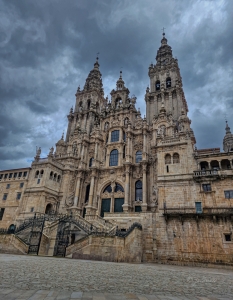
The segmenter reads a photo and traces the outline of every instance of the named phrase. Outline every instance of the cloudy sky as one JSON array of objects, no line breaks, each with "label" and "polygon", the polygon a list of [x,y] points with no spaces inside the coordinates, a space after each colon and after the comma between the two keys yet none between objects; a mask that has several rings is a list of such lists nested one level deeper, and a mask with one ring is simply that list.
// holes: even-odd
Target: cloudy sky
[{"label": "cloudy sky", "polygon": [[233,132],[233,20],[233,0],[55,0],[0,0],[0,169],[24,167],[30,166],[37,145],[42,148],[42,156],[46,156],[50,148],[61,136],[67,125],[67,115],[71,106],[75,103],[75,93],[79,84],[83,88],[85,80],[95,61],[96,53],[100,51],[99,60],[104,85],[105,97],[114,88],[121,68],[126,85],[137,98],[137,106],[145,113],[144,93],[149,82],[148,75],[148,67],[151,62],[155,63],[155,57],[162,35],[161,28],[165,27],[168,43],[173,49],[173,55],[178,58],[185,93],[189,108],[189,115],[196,138],[198,148],[222,147],[222,141],[225,131],[225,119],[226,115]]}]

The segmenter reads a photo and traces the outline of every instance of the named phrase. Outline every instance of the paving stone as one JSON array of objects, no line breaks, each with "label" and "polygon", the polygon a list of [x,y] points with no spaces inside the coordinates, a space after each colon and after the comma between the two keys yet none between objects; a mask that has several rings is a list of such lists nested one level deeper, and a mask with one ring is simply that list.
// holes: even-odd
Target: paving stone
[{"label": "paving stone", "polygon": [[0,300],[30,300],[63,300],[67,299],[72,300],[78,299],[89,300],[97,299],[112,300],[124,300],[128,299],[149,300],[177,300],[221,300],[232,299],[233,289],[233,274],[232,270],[174,266],[153,264],[135,264],[89,261],[60,258],[29,256],[20,256],[0,254]]}]

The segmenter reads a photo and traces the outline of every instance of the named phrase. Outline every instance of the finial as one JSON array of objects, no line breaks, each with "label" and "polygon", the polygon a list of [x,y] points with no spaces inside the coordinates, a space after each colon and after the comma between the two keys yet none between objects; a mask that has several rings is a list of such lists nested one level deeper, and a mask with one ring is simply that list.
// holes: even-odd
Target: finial
[{"label": "finial", "polygon": [[163,31],[163,35],[162,33],[163,37],[165,37],[165,33],[164,30],[167,29],[163,27],[161,30]]},{"label": "finial", "polygon": [[225,131],[226,129],[226,134],[229,133],[231,133],[230,128],[228,124],[228,121],[226,119],[226,126]]},{"label": "finial", "polygon": [[120,79],[122,79],[122,69],[121,67],[120,74]]},{"label": "finial", "polygon": [[98,51],[97,54],[96,60],[98,63],[99,55],[100,53]]},{"label": "finial", "polygon": [[64,130],[62,134],[61,140],[64,140]]}]

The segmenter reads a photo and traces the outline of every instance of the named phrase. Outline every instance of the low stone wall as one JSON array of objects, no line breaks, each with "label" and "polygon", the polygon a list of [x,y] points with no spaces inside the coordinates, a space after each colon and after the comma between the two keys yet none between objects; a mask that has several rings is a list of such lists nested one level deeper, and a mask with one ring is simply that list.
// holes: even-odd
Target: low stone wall
[{"label": "low stone wall", "polygon": [[12,235],[7,234],[5,235],[0,235],[0,253],[18,254],[22,255],[23,254],[27,254],[28,250],[28,246],[15,236],[16,235],[10,234]]},{"label": "low stone wall", "polygon": [[137,228],[135,228],[128,236],[124,238],[115,236],[113,237],[103,236],[99,237],[89,236],[88,245],[85,243],[84,247],[76,251],[72,254],[72,258],[79,259],[97,260],[101,261],[124,262],[133,262],[140,263],[142,260],[142,231]]}]

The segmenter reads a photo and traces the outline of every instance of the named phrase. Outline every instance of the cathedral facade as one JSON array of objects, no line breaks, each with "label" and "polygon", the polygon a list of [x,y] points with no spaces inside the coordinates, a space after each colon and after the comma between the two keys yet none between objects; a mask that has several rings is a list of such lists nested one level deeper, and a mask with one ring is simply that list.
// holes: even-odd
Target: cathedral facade
[{"label": "cathedral facade", "polygon": [[[54,248],[59,245],[58,232],[66,232],[65,255],[73,257],[119,261],[144,261],[184,263],[233,263],[233,239],[232,234],[233,208],[233,135],[226,123],[226,134],[223,141],[223,153],[220,148],[196,149],[194,133],[190,126],[191,122],[187,115],[188,107],[184,94],[178,61],[172,54],[172,50],[164,34],[157,52],[156,63],[149,66],[150,85],[145,92],[146,117],[142,117],[140,111],[135,108],[136,98],[130,96],[121,72],[109,99],[104,94],[98,58],[88,76],[83,89],[77,88],[75,107],[70,109],[66,134],[56,144],[56,150],[52,147],[46,159],[40,157],[41,151],[39,147],[30,169],[0,171],[0,182],[2,197],[0,221],[0,228],[14,228],[17,241],[10,240],[21,251],[20,241],[24,242],[24,253],[29,251],[30,246],[37,246],[37,254],[54,255]],[[31,243],[37,218],[44,218],[38,242]]]}]

